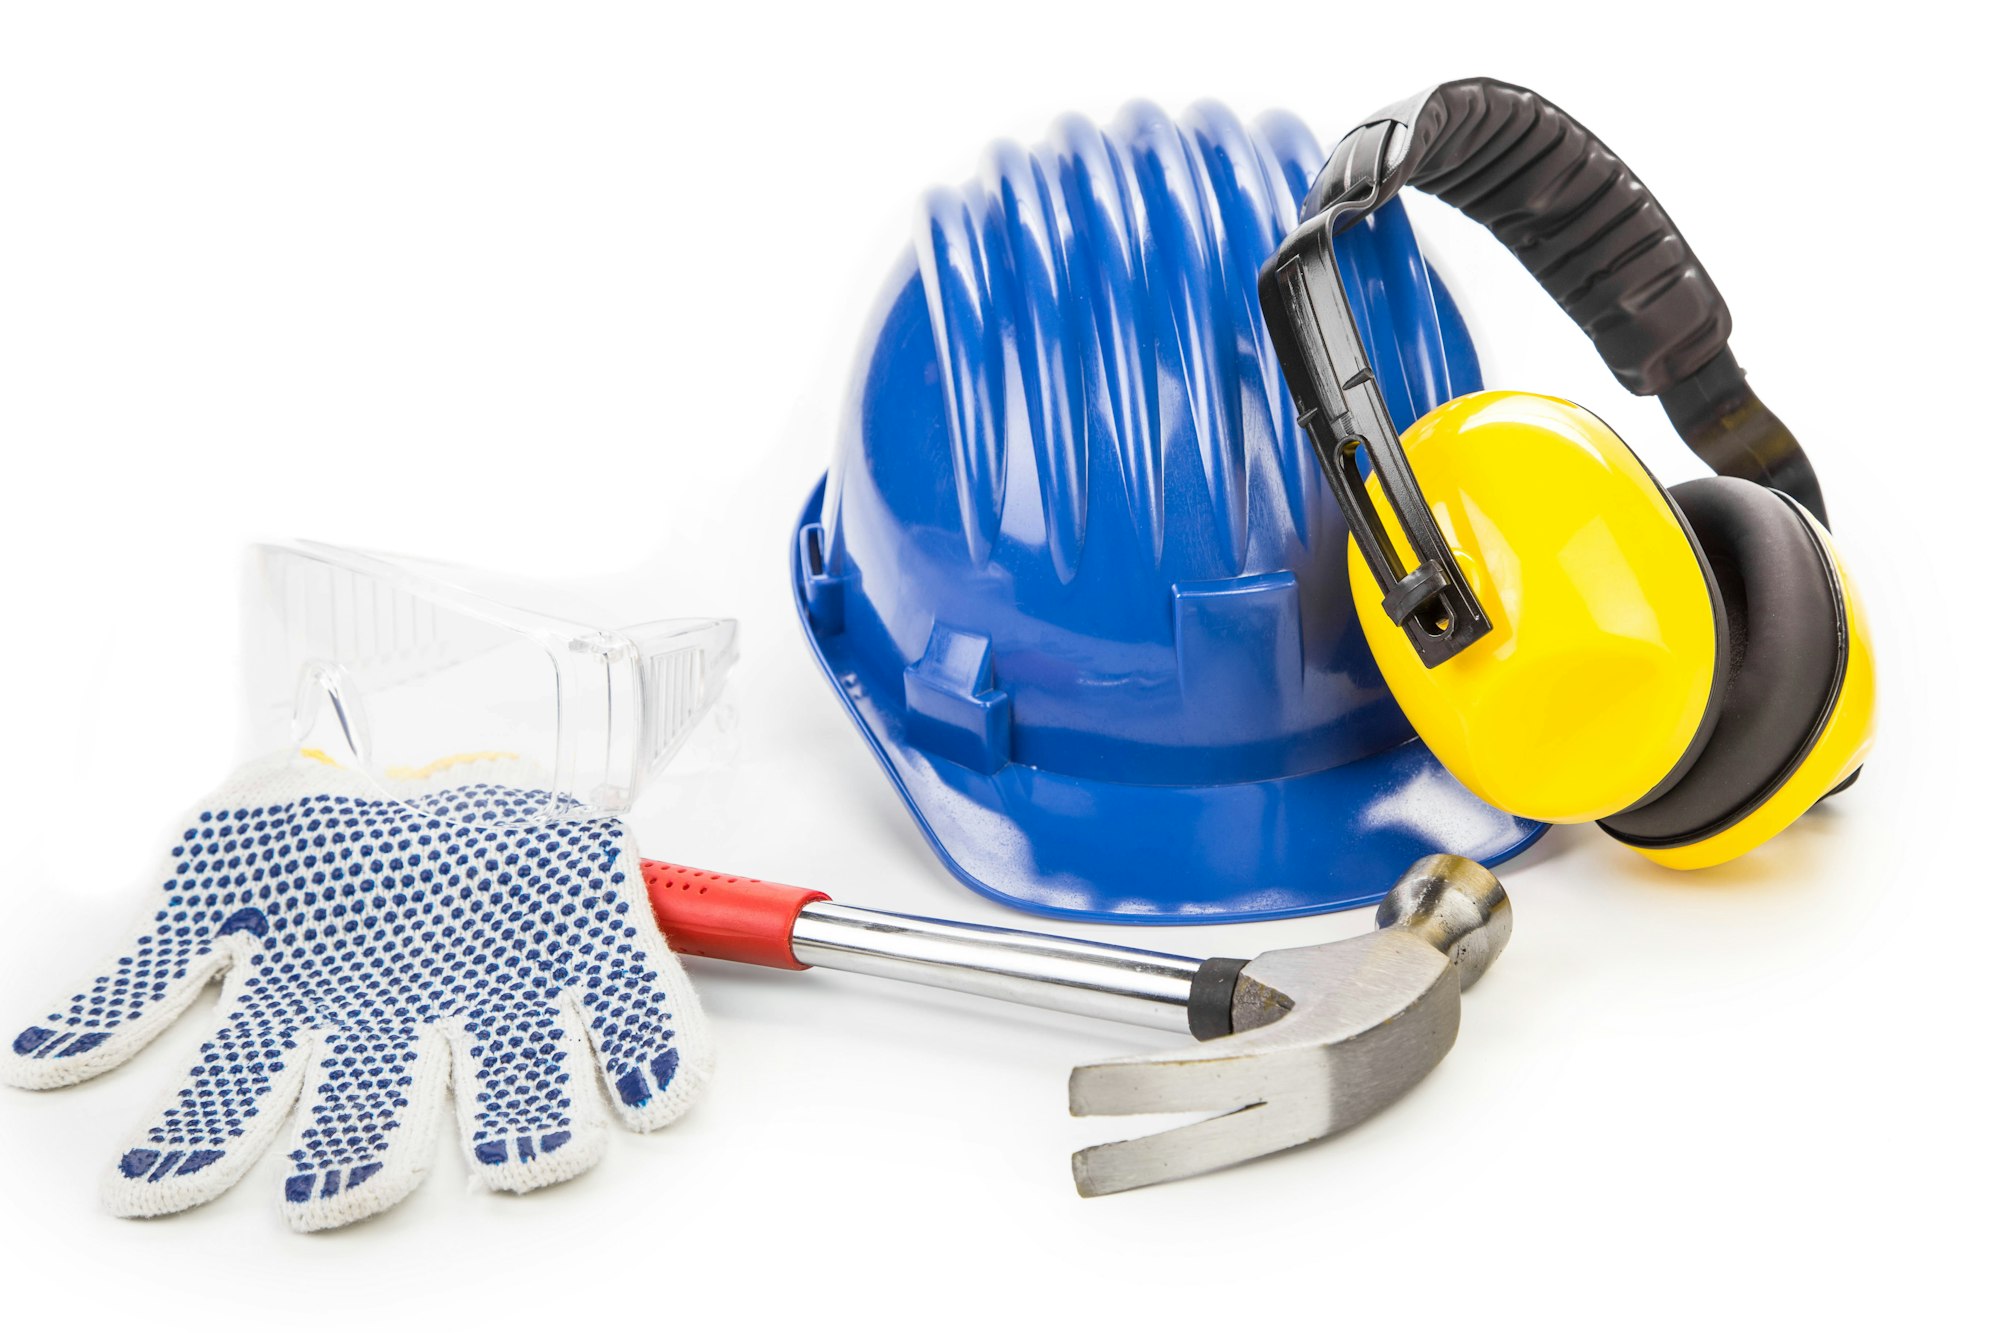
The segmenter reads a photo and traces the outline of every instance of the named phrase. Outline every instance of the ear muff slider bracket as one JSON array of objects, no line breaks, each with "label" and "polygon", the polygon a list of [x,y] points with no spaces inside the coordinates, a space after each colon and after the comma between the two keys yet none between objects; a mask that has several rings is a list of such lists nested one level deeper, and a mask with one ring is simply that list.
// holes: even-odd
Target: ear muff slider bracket
[{"label": "ear muff slider bracket", "polygon": [[[1270,331],[1301,427],[1309,438],[1359,549],[1384,596],[1384,613],[1403,628],[1415,652],[1427,668],[1446,662],[1491,630],[1491,623],[1445,541],[1413,473],[1364,350],[1359,329],[1337,270],[1332,242],[1345,208],[1333,207],[1293,232],[1262,270],[1259,283],[1267,308],[1275,302],[1284,317],[1270,320]],[[1363,452],[1379,480],[1383,501],[1416,558],[1413,568],[1404,568],[1376,505],[1368,495],[1360,461]]]}]

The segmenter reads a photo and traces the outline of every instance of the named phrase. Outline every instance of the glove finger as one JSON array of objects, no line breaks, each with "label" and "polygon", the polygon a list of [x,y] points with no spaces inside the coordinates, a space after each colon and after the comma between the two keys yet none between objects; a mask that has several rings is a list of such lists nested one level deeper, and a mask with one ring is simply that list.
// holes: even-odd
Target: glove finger
[{"label": "glove finger", "polygon": [[[252,949],[269,928],[264,912],[248,905],[239,847],[255,830],[231,816],[204,814],[192,822],[171,855],[162,880],[162,904],[136,933],[136,939],[86,987],[17,1032],[8,1051],[0,1054],[0,1080],[17,1087],[44,1089],[74,1084],[122,1063],[171,1023],[211,978]],[[244,812],[246,820],[264,811]]]},{"label": "glove finger", "polygon": [[637,891],[639,858],[628,847],[618,862],[633,869],[630,881],[621,869],[603,876],[606,923],[601,936],[591,931],[593,946],[583,967],[579,998],[598,1063],[611,1093],[613,1111],[628,1129],[644,1132],[668,1124],[686,1110],[711,1072],[712,1058],[706,1021],[686,973],[659,933],[642,892]]},{"label": "glove finger", "polygon": [[142,1217],[175,1212],[210,1201],[238,1181],[275,1137],[296,1099],[312,1056],[312,1034],[287,1032],[267,1023],[238,1023],[225,1027],[203,1043],[187,1081],[133,1139],[106,1177],[103,1192],[106,1207],[117,1216]]},{"label": "glove finger", "polygon": [[571,1001],[550,1005],[524,999],[481,1007],[468,1016],[453,1048],[456,1095],[463,1145],[474,1174],[491,1188],[521,1192],[566,1180],[589,1168],[601,1158],[607,1136],[600,1100],[591,1092],[587,1072],[589,1063],[582,1016]]},{"label": "glove finger", "polygon": [[428,1026],[415,1029],[342,1029],[320,1035],[303,1113],[291,1141],[281,1208],[294,1230],[309,1231],[341,1226],[390,1208],[420,1184],[432,1157],[438,1119],[450,1072],[448,1045],[440,1030]]}]

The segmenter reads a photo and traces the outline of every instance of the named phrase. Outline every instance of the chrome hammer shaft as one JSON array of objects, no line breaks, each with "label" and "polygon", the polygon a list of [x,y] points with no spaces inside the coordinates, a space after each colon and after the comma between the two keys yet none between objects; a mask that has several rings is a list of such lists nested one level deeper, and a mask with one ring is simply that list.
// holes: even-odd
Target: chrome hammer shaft
[{"label": "chrome hammer shaft", "polygon": [[909,982],[1059,1011],[1173,1031],[1188,1032],[1190,995],[1204,966],[1201,960],[1050,935],[892,914],[815,900],[800,910],[791,931],[792,954],[801,964]]}]

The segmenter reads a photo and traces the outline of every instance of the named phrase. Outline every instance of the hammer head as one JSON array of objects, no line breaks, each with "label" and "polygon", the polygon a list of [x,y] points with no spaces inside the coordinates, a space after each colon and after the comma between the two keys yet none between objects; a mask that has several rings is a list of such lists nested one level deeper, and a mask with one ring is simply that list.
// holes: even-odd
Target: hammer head
[{"label": "hammer head", "polygon": [[1146,1137],[1089,1147],[1072,1158],[1078,1192],[1090,1197],[1186,1177],[1335,1134],[1371,1116],[1404,1094],[1442,1059],[1457,1037],[1460,995],[1503,948],[1511,929],[1511,907],[1497,879],[1477,863],[1450,855],[1417,861],[1382,902],[1377,932],[1323,945],[1266,952],[1242,968],[1231,1005],[1232,1033],[1189,1048],[1078,1067],[1069,1082],[1072,1115],[1219,1112],[1209,1119]]}]

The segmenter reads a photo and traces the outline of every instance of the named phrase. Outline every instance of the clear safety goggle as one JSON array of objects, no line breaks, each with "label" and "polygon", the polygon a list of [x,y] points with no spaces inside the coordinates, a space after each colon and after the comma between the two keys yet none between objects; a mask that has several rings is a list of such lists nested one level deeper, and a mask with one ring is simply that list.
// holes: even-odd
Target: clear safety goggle
[{"label": "clear safety goggle", "polygon": [[418,807],[428,778],[469,761],[505,761],[509,771],[534,774],[538,799],[476,822],[522,825],[619,813],[629,808],[639,788],[679,749],[715,702],[736,656],[736,621],[717,619],[666,620],[611,629],[509,606],[400,560],[313,543],[253,547],[250,575],[246,654],[253,735],[266,748],[312,740],[332,761],[360,769],[385,794]]}]

